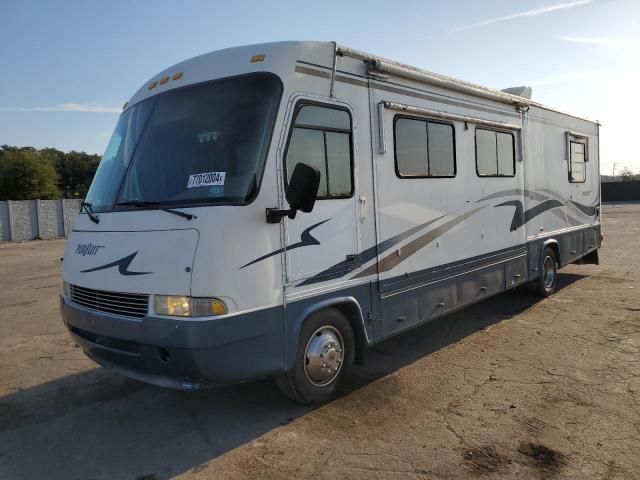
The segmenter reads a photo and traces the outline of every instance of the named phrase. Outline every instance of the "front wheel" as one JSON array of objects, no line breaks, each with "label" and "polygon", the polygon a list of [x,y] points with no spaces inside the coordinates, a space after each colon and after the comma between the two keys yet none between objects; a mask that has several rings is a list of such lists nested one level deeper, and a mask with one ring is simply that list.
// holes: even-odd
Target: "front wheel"
[{"label": "front wheel", "polygon": [[354,334],[348,321],[342,313],[335,309],[331,308],[312,314],[304,323],[300,334],[294,366],[291,370],[276,377],[276,382],[281,391],[290,398],[300,403],[307,404],[320,404],[329,399],[336,391],[353,362],[355,354]]},{"label": "front wheel", "polygon": [[543,253],[540,271],[540,277],[537,285],[539,294],[543,297],[549,297],[555,290],[557,282],[557,271],[558,269],[556,255],[553,249],[549,247],[546,247]]}]

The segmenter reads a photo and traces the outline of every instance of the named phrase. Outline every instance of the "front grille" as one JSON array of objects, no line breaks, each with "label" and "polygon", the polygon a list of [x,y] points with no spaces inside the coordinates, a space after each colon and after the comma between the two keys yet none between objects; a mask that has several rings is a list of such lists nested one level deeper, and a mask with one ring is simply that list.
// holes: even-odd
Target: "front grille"
[{"label": "front grille", "polygon": [[89,309],[125,316],[139,318],[146,316],[148,309],[148,295],[105,291],[70,285],[70,290],[71,300],[75,303]]}]

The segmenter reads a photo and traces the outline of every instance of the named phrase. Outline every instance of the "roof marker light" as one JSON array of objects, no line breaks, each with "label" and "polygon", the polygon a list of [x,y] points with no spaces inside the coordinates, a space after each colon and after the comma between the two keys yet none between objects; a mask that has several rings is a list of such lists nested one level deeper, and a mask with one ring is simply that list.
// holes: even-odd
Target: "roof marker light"
[{"label": "roof marker light", "polygon": [[159,82],[155,81],[151,83],[150,83],[148,87],[149,91],[150,90],[156,87],[158,83]]},{"label": "roof marker light", "polygon": [[251,61],[252,63],[264,61],[266,57],[266,54],[257,54],[259,55],[254,55],[251,57]]},{"label": "roof marker light", "polygon": [[172,80],[178,80],[182,78],[183,74],[183,72],[178,72],[173,75]]},{"label": "roof marker light", "polygon": [[161,85],[166,83],[168,82],[170,77],[168,76],[166,76],[164,77],[159,80],[159,84]]}]

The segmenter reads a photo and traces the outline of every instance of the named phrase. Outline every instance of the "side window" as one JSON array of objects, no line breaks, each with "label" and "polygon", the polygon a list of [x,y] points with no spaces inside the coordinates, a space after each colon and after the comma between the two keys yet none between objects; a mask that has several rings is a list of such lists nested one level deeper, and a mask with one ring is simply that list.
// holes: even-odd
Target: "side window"
[{"label": "side window", "polygon": [[586,156],[586,145],[584,142],[570,141],[570,147],[569,180],[573,183],[582,183],[586,181],[586,170],[585,166]]},{"label": "side window", "polygon": [[304,104],[297,108],[285,159],[286,178],[288,183],[297,163],[304,163],[318,168],[321,174],[320,184],[318,192],[318,199],[350,197],[353,193],[352,154],[352,136],[351,118],[348,111],[334,107],[328,107],[311,104]]},{"label": "side window", "polygon": [[515,141],[514,134],[480,128],[476,128],[476,168],[478,176],[505,176],[510,177],[515,176]]},{"label": "side window", "polygon": [[454,128],[451,124],[419,119],[397,116],[394,123],[394,141],[396,168],[396,173],[400,178],[423,177],[452,177],[456,176]]}]

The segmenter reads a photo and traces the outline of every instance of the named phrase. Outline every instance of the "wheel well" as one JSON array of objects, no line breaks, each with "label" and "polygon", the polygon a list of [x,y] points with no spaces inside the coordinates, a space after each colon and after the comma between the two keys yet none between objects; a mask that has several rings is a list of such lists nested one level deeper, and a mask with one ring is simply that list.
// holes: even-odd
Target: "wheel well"
[{"label": "wheel well", "polygon": [[333,304],[326,308],[333,308],[341,312],[346,317],[350,324],[354,335],[356,352],[355,350],[355,360],[356,364],[361,365],[364,363],[364,348],[366,344],[366,338],[364,330],[364,320],[359,306],[352,301],[346,301]]},{"label": "wheel well", "polygon": [[550,248],[554,251],[558,265],[561,265],[561,261],[559,247],[557,242],[553,241],[552,241],[545,244],[544,247],[545,248],[549,247]]}]

